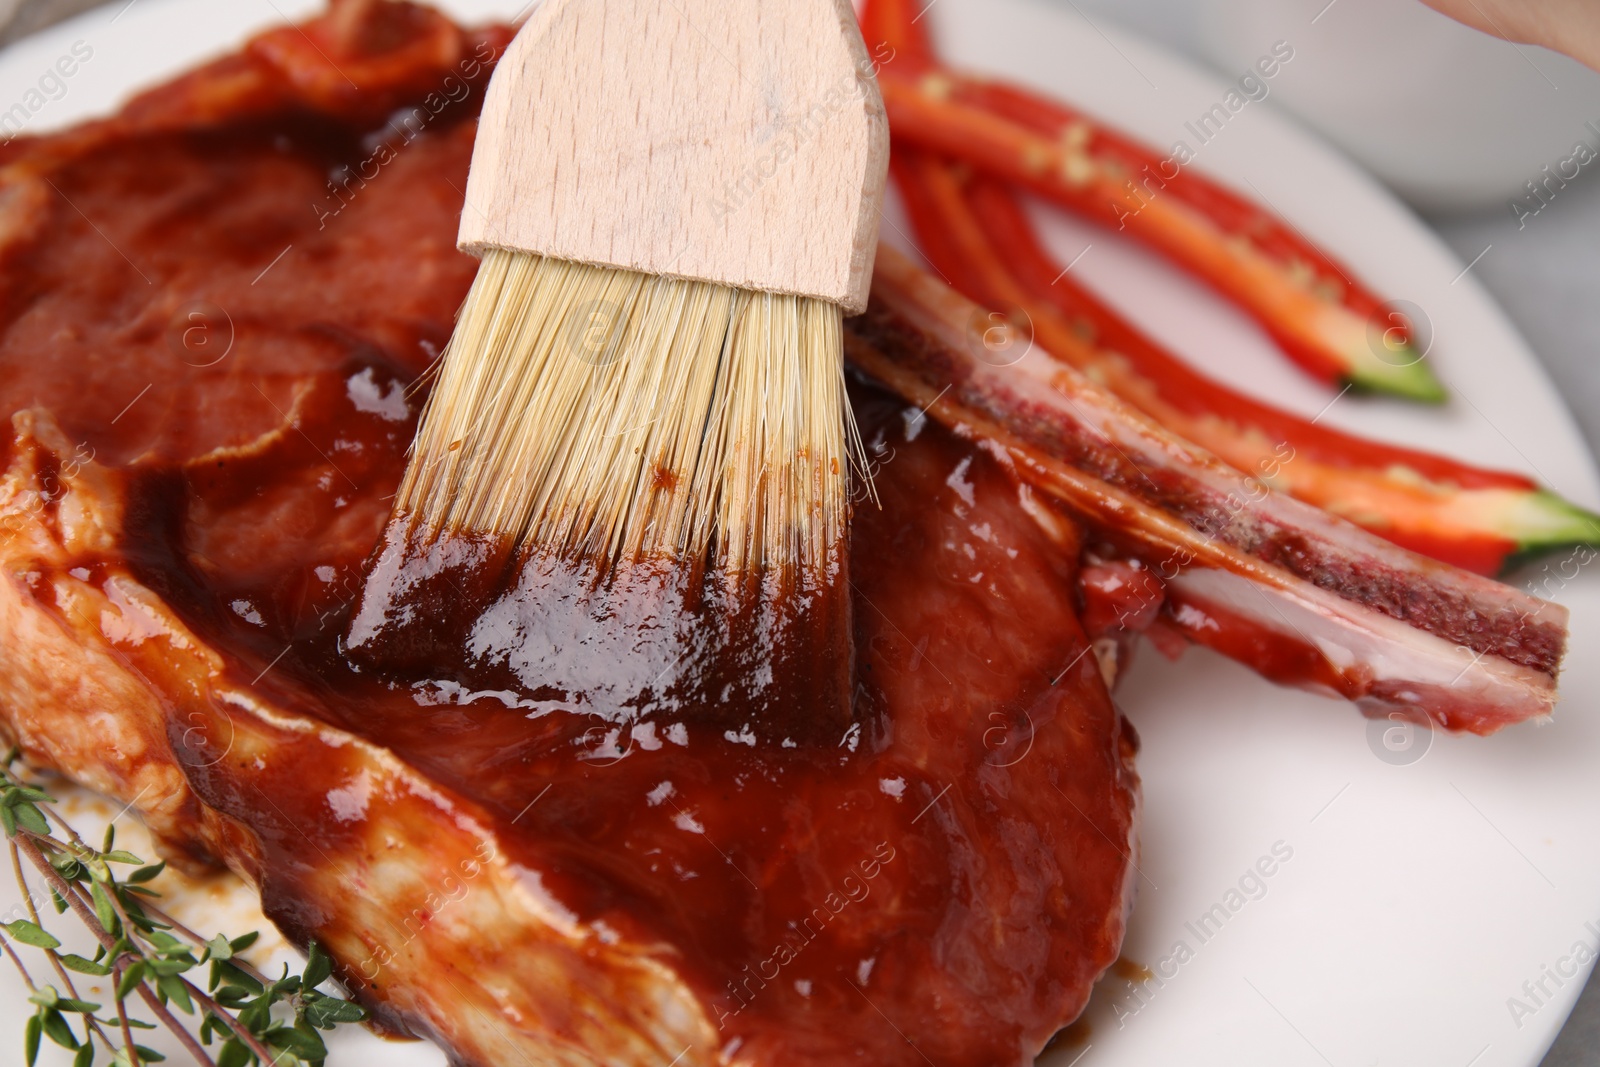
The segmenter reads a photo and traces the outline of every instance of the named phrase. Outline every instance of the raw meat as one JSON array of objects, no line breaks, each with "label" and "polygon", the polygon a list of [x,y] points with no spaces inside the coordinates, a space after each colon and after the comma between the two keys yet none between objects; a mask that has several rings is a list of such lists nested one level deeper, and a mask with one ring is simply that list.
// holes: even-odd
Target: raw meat
[{"label": "raw meat", "polygon": [[338,642],[401,471],[420,399],[413,388],[447,334],[474,265],[453,250],[477,90],[506,32],[463,33],[420,7],[351,0],[300,31],[279,30],[92,127],[9,145],[0,156],[0,401],[12,430],[0,440],[0,720],[29,758],[139,808],[171,854],[228,865],[259,888],[267,911],[290,936],[328,945],[342,977],[390,1029],[433,1036],[464,1064],[1024,1064],[1083,1007],[1095,978],[1116,958],[1133,885],[1137,799],[1133,735],[1111,704],[1075,609],[1078,528],[1027,506],[1026,493],[986,453],[869,388],[856,401],[874,449],[881,508],[862,503],[852,530],[857,697],[850,727],[823,742],[775,743],[687,710],[622,723],[433,678],[402,685],[352,668]]}]

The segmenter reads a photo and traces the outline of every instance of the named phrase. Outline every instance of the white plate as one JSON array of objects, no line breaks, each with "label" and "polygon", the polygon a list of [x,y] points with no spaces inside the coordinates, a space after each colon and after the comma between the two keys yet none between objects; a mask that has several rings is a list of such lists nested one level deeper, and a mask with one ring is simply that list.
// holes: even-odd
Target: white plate
[{"label": "white plate", "polygon": [[[1600,581],[1590,568],[1564,579],[1558,555],[1547,572],[1526,574],[1572,609],[1573,647],[1554,724],[1516,727],[1490,739],[1437,736],[1385,761],[1383,739],[1349,706],[1272,687],[1217,656],[1193,650],[1177,665],[1144,654],[1119,699],[1141,732],[1145,807],[1141,890],[1124,953],[1159,973],[1142,984],[1108,977],[1090,1010],[1087,1042],[1051,1053],[1053,1067],[1189,1065],[1529,1067],[1538,1063],[1580,990],[1589,967],[1569,965],[1576,944],[1592,952],[1600,935],[1600,773],[1600,725],[1591,712],[1600,689],[1600,662],[1588,654],[1600,626]],[[1412,302],[1432,321],[1437,368],[1456,398],[1441,411],[1343,398],[1323,418],[1342,427],[1532,474],[1587,506],[1600,505],[1600,484],[1575,427],[1533,356],[1462,263],[1376,183],[1273,111],[1270,103],[1251,103],[1199,152],[1194,165],[1267,202],[1387,295]],[[1227,86],[1156,48],[1069,10],[1018,0],[938,0],[927,16],[951,61],[1035,84],[1164,148],[1179,138],[1196,144],[1183,125],[1222,100]],[[140,0],[51,29],[0,54],[0,112],[78,39],[95,54],[32,120],[39,130],[108,110],[131,88],[164,78],[260,28],[314,10],[315,3],[286,0]],[[1065,262],[1092,244],[1073,271],[1174,349],[1252,392],[1309,415],[1322,410],[1333,395],[1290,368],[1253,325],[1186,278],[1115,235],[1046,213],[1049,234]],[[468,17],[513,13],[521,0],[457,0],[444,6]],[[433,1050],[409,1045],[376,1053],[398,1067],[444,1062]],[[1282,861],[1235,899],[1228,895],[1275,846]],[[0,1049],[20,1038],[21,1017],[0,1017]],[[1228,916],[1203,939],[1194,927],[1218,904]],[[3,1003],[20,1001],[10,973],[0,973]]]}]

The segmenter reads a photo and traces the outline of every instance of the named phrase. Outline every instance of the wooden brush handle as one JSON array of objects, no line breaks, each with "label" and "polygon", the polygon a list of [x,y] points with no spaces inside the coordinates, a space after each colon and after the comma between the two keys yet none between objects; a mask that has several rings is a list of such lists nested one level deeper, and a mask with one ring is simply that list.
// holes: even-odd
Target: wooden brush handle
[{"label": "wooden brush handle", "polygon": [[459,234],[460,247],[477,255],[490,246],[624,269],[825,299],[857,313],[867,302],[888,153],[888,128],[869,57],[849,0],[543,0],[501,59],[487,94]]}]

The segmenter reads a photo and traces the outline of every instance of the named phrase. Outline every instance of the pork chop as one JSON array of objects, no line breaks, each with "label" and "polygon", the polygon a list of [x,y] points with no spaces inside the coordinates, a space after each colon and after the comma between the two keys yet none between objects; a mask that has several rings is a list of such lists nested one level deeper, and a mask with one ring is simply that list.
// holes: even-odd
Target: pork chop
[{"label": "pork chop", "polygon": [[448,675],[400,685],[353,668],[338,640],[400,476],[420,403],[418,378],[439,350],[474,267],[453,248],[478,90],[507,31],[462,31],[422,7],[348,0],[304,28],[275,31],[102,122],[0,151],[0,408],[11,421],[0,450],[0,722],[29,758],[139,808],[170,854],[227,865],[260,889],[266,911],[291,938],[327,945],[345,982],[391,1030],[431,1036],[466,1064],[1025,1064],[1083,1008],[1094,980],[1116,957],[1131,896],[1137,802],[1133,734],[1112,706],[1074,609],[1078,529],[1040,510],[990,457],[882,392],[858,391],[856,411],[872,447],[880,507],[861,502],[852,529],[857,686],[852,721],[837,737],[785,743],[680,708],[621,727],[568,706],[531,705],[518,693],[468,691]]}]

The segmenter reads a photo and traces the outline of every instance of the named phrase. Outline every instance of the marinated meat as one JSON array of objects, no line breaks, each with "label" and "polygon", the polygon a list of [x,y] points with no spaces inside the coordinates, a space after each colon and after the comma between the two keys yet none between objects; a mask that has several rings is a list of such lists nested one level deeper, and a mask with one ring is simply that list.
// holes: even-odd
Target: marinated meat
[{"label": "marinated meat", "polygon": [[12,425],[0,448],[0,718],[30,759],[138,807],[171,853],[230,866],[260,889],[267,912],[294,938],[328,945],[346,982],[391,1029],[434,1036],[463,1064],[1024,1064],[1083,1007],[1094,979],[1116,958],[1133,883],[1137,797],[1133,735],[1112,706],[1074,609],[1078,527],[1037,504],[992,457],[893,398],[864,387],[854,399],[872,449],[880,507],[862,504],[852,527],[856,672],[854,718],[838,737],[784,743],[679,707],[623,726],[581,711],[463,687],[447,670],[400,685],[355,669],[339,642],[406,458],[424,372],[445,338],[474,266],[453,249],[479,85],[506,31],[462,32],[420,7],[350,0],[300,31],[283,30],[133,103],[121,117],[52,137],[15,142],[0,154],[0,402]]}]

